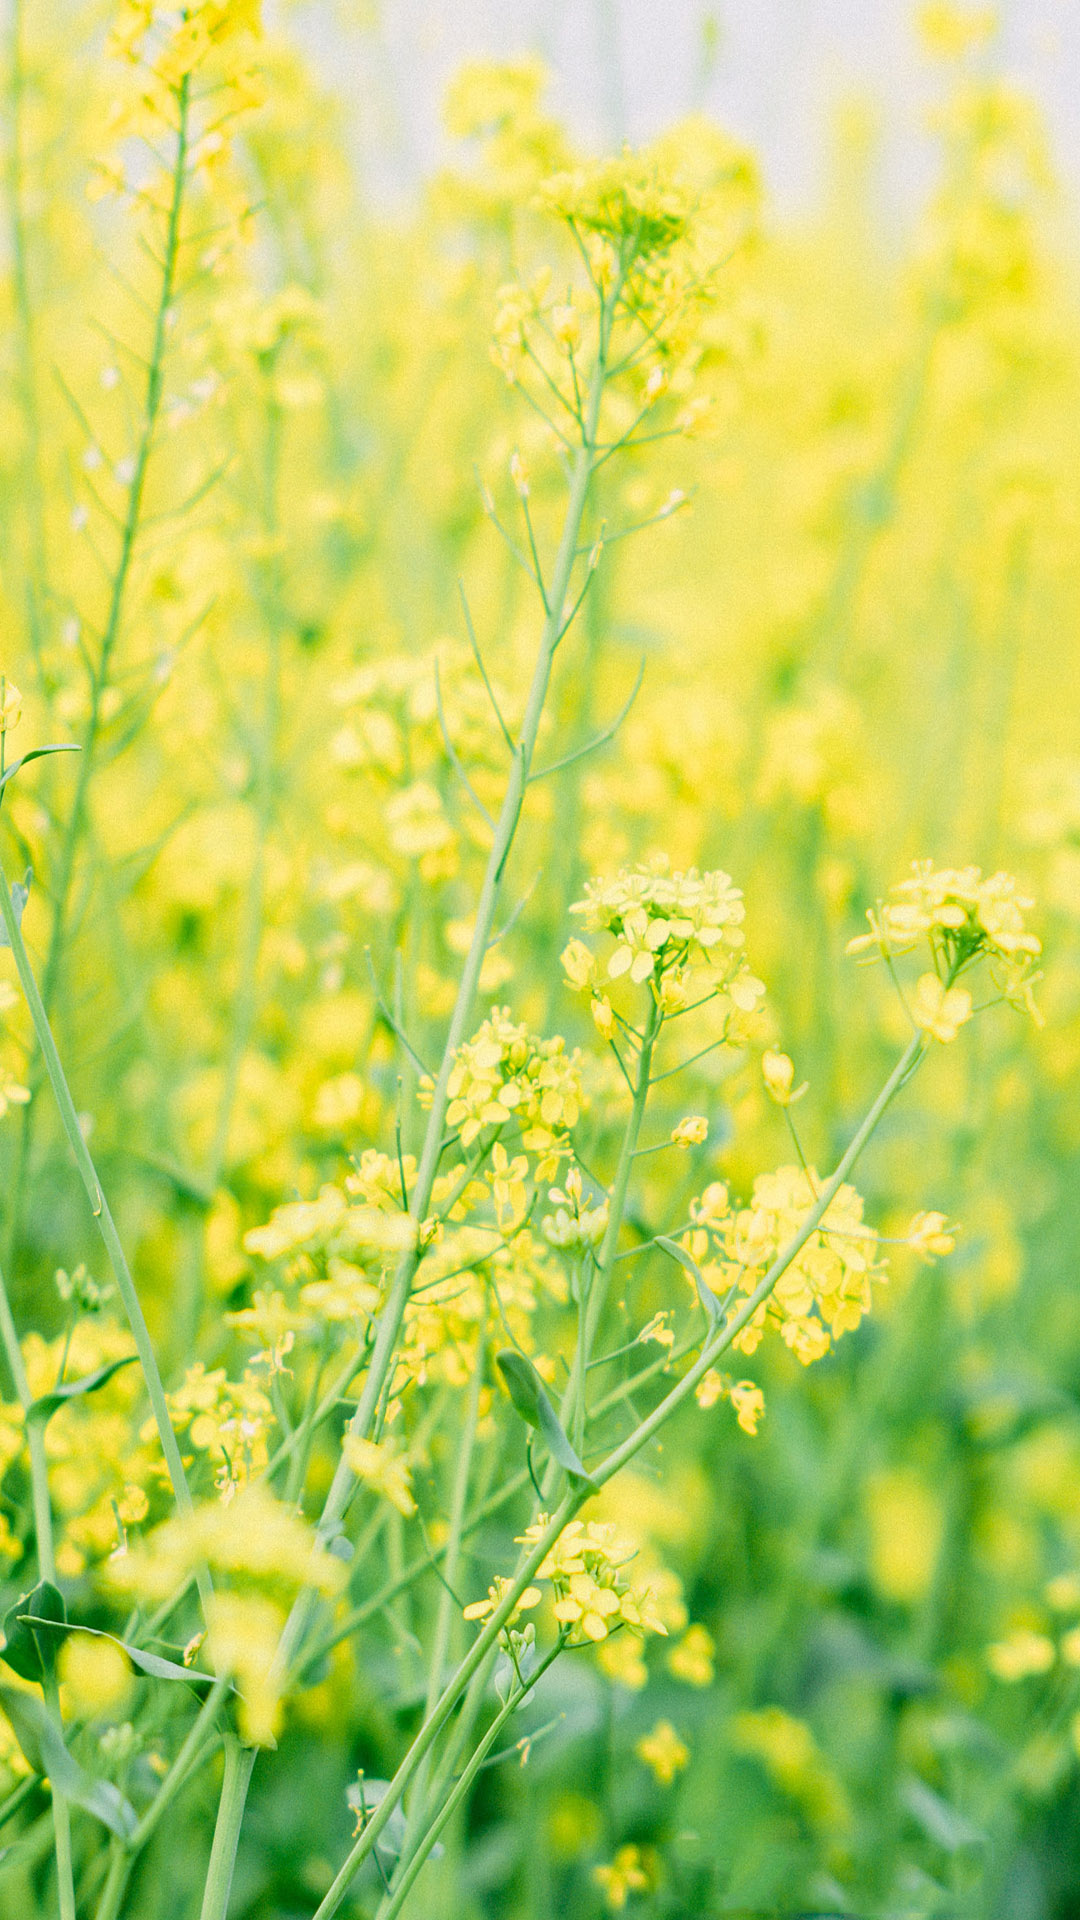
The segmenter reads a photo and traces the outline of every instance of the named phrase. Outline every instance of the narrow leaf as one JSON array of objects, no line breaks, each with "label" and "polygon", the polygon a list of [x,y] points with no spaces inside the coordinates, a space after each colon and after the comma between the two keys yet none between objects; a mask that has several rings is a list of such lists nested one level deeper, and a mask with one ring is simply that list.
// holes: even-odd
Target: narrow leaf
[{"label": "narrow leaf", "polygon": [[716,1296],[706,1282],[697,1263],[688,1252],[667,1236],[657,1236],[657,1244],[681,1265],[694,1281],[700,1302],[711,1324],[718,1325],[721,1317],[719,1303]]},{"label": "narrow leaf", "polygon": [[503,1376],[511,1402],[526,1424],[540,1432],[552,1456],[574,1482],[595,1490],[595,1484],[581,1461],[559,1421],[536,1370],[524,1356],[513,1349],[502,1349],[496,1356],[496,1362]]},{"label": "narrow leaf", "polygon": [[82,750],[77,742],[45,744],[29,751],[7,769],[0,777],[0,793],[23,767],[33,760],[54,754]]},{"label": "narrow leaf", "polygon": [[538,1430],[540,1425],[539,1404],[543,1389],[535,1369],[525,1357],[513,1348],[499,1350],[495,1357],[512,1403],[519,1414],[530,1427]]},{"label": "narrow leaf", "polygon": [[68,1800],[90,1812],[120,1839],[128,1839],[138,1823],[135,1811],[115,1786],[108,1782],[92,1779],[68,1751],[61,1732],[41,1701],[36,1696],[8,1686],[0,1686],[0,1702],[25,1757],[35,1772],[46,1775]]},{"label": "narrow leaf", "polygon": [[[109,1640],[124,1652],[133,1666],[144,1675],[174,1682],[179,1681],[194,1685],[201,1684],[212,1685],[215,1677],[200,1669],[186,1667],[181,1664],[139,1648],[105,1631],[78,1624],[66,1623],[65,1630]],[[59,1624],[52,1620],[36,1618],[29,1613],[19,1613],[18,1619],[39,1627],[55,1627]]]},{"label": "narrow leaf", "polygon": [[949,1854],[955,1854],[967,1848],[986,1844],[986,1835],[969,1821],[960,1811],[916,1776],[909,1776],[901,1785],[900,1798],[909,1813],[927,1836]]},{"label": "narrow leaf", "polygon": [[54,1413],[71,1399],[97,1391],[122,1369],[137,1360],[137,1355],[132,1354],[102,1366],[84,1377],[63,1384],[32,1402],[25,1412],[26,1425],[37,1424],[44,1425]]},{"label": "narrow leaf", "polygon": [[63,1633],[67,1631],[66,1607],[61,1592],[52,1582],[42,1581],[11,1608],[4,1618],[5,1641],[0,1653],[7,1665],[23,1679],[39,1684],[52,1668],[58,1643],[50,1636],[43,1639],[30,1623],[28,1617],[32,1615],[35,1625]]}]

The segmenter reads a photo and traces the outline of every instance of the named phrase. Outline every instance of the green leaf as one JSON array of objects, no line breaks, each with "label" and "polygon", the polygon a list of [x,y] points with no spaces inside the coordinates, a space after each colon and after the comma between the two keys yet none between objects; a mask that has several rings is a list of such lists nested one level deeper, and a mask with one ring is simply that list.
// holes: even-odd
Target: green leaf
[{"label": "green leaf", "polygon": [[495,1357],[512,1403],[519,1414],[530,1427],[538,1430],[540,1425],[539,1404],[543,1389],[535,1369],[525,1357],[513,1348],[499,1350]]},{"label": "green leaf", "polygon": [[82,750],[78,742],[45,744],[29,751],[7,769],[0,777],[0,793],[25,765],[37,759],[55,754]]},{"label": "green leaf", "polygon": [[929,1838],[949,1854],[955,1854],[965,1849],[985,1845],[987,1836],[975,1826],[956,1808],[916,1776],[909,1776],[901,1783],[900,1798],[909,1813]]},{"label": "green leaf", "polygon": [[60,1729],[37,1696],[0,1684],[0,1702],[25,1757],[35,1772],[46,1776],[67,1800],[91,1813],[119,1838],[128,1839],[137,1825],[137,1817],[131,1805],[112,1783],[91,1778],[69,1752]]},{"label": "green leaf", "polygon": [[717,1327],[721,1320],[720,1306],[716,1296],[706,1282],[697,1263],[688,1252],[667,1236],[656,1236],[656,1243],[683,1267],[694,1281],[700,1302],[711,1324]]},{"label": "green leaf", "polygon": [[[42,1581],[13,1605],[4,1618],[5,1642],[0,1652],[4,1661],[23,1679],[40,1684],[53,1667],[58,1644],[54,1634],[67,1632],[66,1606],[62,1594],[52,1582]],[[52,1630],[43,1636],[34,1626]],[[30,1624],[27,1615],[32,1616],[36,1625]]]},{"label": "green leaf", "polygon": [[[103,1630],[93,1628],[77,1623],[68,1624],[65,1630],[101,1638],[110,1641],[124,1652],[133,1666],[146,1676],[171,1681],[182,1681],[189,1684],[214,1684],[214,1676],[199,1669],[185,1667],[181,1664],[139,1648]],[[43,1628],[56,1627],[56,1622],[21,1613],[18,1619]]]},{"label": "green leaf", "polygon": [[596,1484],[585,1468],[560,1423],[536,1370],[524,1355],[508,1347],[496,1353],[496,1360],[512,1403],[526,1424],[540,1432],[552,1456],[574,1484],[596,1491]]},{"label": "green leaf", "polygon": [[56,1411],[72,1399],[96,1391],[106,1384],[114,1375],[137,1359],[137,1354],[132,1354],[102,1366],[86,1376],[61,1385],[32,1402],[25,1412],[26,1425],[38,1424],[44,1425]]}]

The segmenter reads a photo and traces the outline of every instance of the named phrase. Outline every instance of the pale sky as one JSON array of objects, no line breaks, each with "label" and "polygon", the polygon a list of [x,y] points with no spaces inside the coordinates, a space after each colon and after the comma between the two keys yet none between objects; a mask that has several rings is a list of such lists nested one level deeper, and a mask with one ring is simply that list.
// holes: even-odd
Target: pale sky
[{"label": "pale sky", "polygon": [[[872,98],[880,111],[883,136],[881,190],[886,208],[902,209],[916,197],[931,165],[923,117],[942,81],[914,40],[911,0],[375,0],[379,23],[371,30],[340,33],[324,0],[310,0],[302,16],[328,80],[355,109],[350,122],[373,189],[394,196],[435,165],[444,152],[439,106],[446,81],[463,59],[479,54],[507,57],[533,50],[545,55],[555,74],[554,103],[585,141],[595,146],[646,138],[694,107],[704,107],[758,152],[774,202],[782,208],[811,204],[820,180],[830,110],[852,95]],[[1058,165],[1075,203],[1080,203],[1080,0],[1003,0],[1003,32],[986,58],[995,69],[1032,92],[1046,112]]]}]

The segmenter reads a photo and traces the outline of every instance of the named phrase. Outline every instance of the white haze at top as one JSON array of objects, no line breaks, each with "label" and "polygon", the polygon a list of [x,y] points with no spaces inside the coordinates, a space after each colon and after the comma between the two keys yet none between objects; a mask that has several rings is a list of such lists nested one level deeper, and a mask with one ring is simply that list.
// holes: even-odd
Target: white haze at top
[{"label": "white haze at top", "polygon": [[[926,110],[942,87],[942,76],[917,43],[909,0],[403,0],[307,0],[298,13],[302,32],[328,85],[346,102],[350,138],[371,191],[383,204],[404,198],[447,154],[440,109],[446,83],[463,60],[482,54],[507,59],[526,52],[542,53],[553,71],[552,103],[588,147],[599,148],[646,139],[690,110],[704,109],[758,154],[772,201],[783,210],[814,204],[826,170],[830,121],[837,108],[853,98],[872,104],[880,138],[876,182],[881,211],[894,219],[914,206],[933,171],[933,149],[925,128]],[[1068,191],[1070,220],[1080,205],[1080,0],[1003,0],[1001,32],[980,63],[1030,92],[1045,112],[1056,166]]]}]

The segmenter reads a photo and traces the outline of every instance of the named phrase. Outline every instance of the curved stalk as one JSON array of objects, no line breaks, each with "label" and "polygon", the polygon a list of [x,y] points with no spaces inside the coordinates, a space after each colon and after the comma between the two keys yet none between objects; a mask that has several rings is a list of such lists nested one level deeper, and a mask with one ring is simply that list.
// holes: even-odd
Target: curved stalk
[{"label": "curved stalk", "polygon": [[201,1911],[200,1920],[226,1920],[240,1830],[250,1777],[256,1754],[255,1748],[243,1748],[234,1734],[226,1738],[224,1776],[214,1838]]},{"label": "curved stalk", "polygon": [[[602,1487],[653,1438],[767,1298],[818,1226],[847,1175],[851,1172],[894,1097],[914,1073],[927,1047],[925,1036],[919,1032],[911,1039],[806,1217],[753,1292],[704,1348],[697,1361],[643,1422],[592,1473],[592,1480]],[[421,1761],[495,1643],[523,1593],[564,1528],[589,1497],[587,1488],[568,1491],[538,1540],[523,1557],[506,1592],[422,1726],[372,1818],[355,1843],[313,1919],[329,1920],[343,1901],[354,1874],[384,1828]]]},{"label": "curved stalk", "polygon": [[[25,945],[6,875],[0,864],[0,913],[67,1138],[90,1202],[135,1343],[178,1509],[184,1514],[192,1511],[192,1502],[153,1345],[123,1247],[79,1122],[48,1018]],[[199,1586],[204,1602],[209,1593],[209,1575],[200,1569]]]},{"label": "curved stalk", "polygon": [[563,1649],[560,1641],[548,1653],[525,1683],[514,1690],[485,1733],[443,1804],[431,1821],[406,1863],[400,1880],[378,1909],[376,1920],[394,1920],[401,1910],[416,1879],[429,1857],[443,1830],[470,1790],[490,1751],[502,1730]]},{"label": "curved stalk", "polygon": [[[53,891],[53,919],[42,979],[42,1001],[51,1014],[60,980],[76,861],[85,826],[89,790],[102,723],[102,701],[108,686],[112,657],[119,638],[141,518],[143,499],[164,389],[164,373],[169,317],[175,295],[180,243],[180,226],[188,163],[190,90],[189,77],[185,75],[174,90],[178,119],[159,299],[156,306],[147,372],[142,424],[136,451],[99,655],[91,676],[90,711],[80,757],[75,792],[61,848],[56,886]],[[35,1105],[33,1099],[23,1110],[13,1182],[7,1241],[8,1266],[19,1238],[32,1141]]]}]

